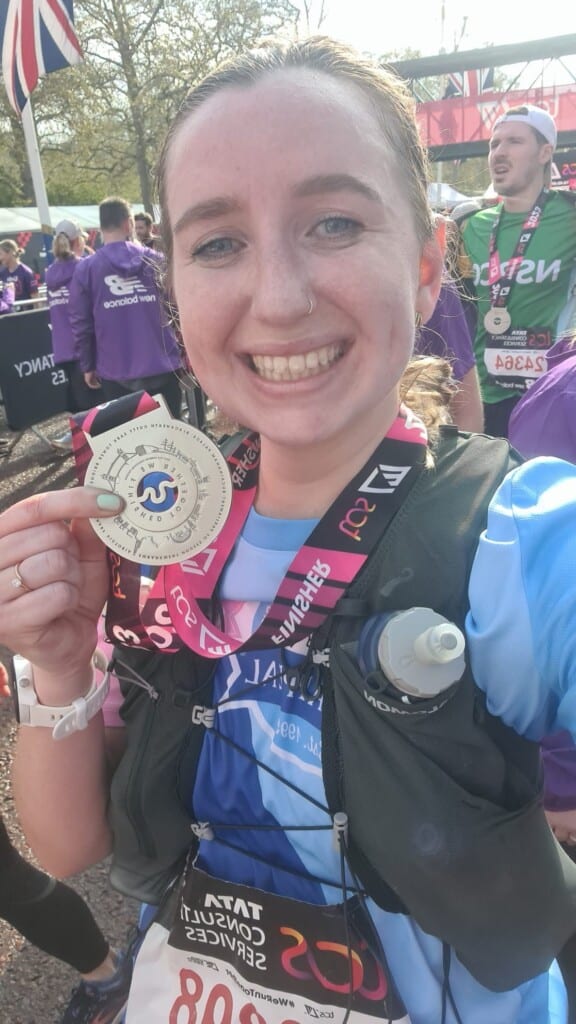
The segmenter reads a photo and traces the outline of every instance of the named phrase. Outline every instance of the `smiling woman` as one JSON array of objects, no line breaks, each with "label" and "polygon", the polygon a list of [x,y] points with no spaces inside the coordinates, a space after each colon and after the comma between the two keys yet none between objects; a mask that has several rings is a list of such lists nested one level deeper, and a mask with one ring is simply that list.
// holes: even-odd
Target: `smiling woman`
[{"label": "smiling woman", "polygon": [[[160,161],[160,191],[171,283],[191,364],[204,389],[227,414],[264,435],[263,463],[278,441],[284,454],[291,443],[297,447],[301,484],[307,462],[316,497],[307,512],[316,515],[373,446],[373,437],[390,426],[398,408],[398,385],[413,348],[415,316],[429,317],[437,298],[441,261],[425,193],[425,164],[408,101],[397,84],[367,66],[349,66],[347,75],[332,75],[338,63],[332,51],[314,48],[283,60],[271,49],[214,74],[188,98],[172,128]],[[324,495],[316,469],[319,458],[336,472]],[[260,494],[260,509],[274,512],[274,506]],[[409,145],[397,144],[407,134]]]},{"label": "smiling woman", "polygon": [[[576,639],[572,628],[576,583],[564,568],[574,562],[574,467],[537,461],[521,467],[505,441],[465,435],[443,422],[450,392],[446,363],[412,360],[415,325],[431,316],[440,286],[442,256],[426,200],[426,164],[409,95],[401,82],[344,47],[322,38],[245,53],[223,65],[192,90],[172,124],[158,166],[167,281],[191,365],[210,399],[247,429],[228,445],[232,508],[216,539],[195,557],[160,570],[148,600],[150,573],[113,556],[112,622],[124,677],[126,751],[112,782],[110,823],[103,743],[97,714],[83,733],[56,744],[39,729],[22,729],[17,770],[19,810],[37,852],[58,870],[75,870],[112,850],[114,883],[163,910],[147,932],[136,966],[126,1022],[189,1019],[291,1024],[323,1016],[338,1023],[389,1020],[425,1024],[555,1024],[566,1018],[565,992],[553,957],[574,928],[574,881],[540,809],[539,739],[554,728],[575,732]],[[100,609],[108,591],[107,563],[86,519],[117,514],[110,495],[79,488],[13,507],[0,521],[0,635],[34,664],[39,701],[63,706],[90,690],[89,664]],[[26,592],[11,589],[15,563],[26,582]]]}]

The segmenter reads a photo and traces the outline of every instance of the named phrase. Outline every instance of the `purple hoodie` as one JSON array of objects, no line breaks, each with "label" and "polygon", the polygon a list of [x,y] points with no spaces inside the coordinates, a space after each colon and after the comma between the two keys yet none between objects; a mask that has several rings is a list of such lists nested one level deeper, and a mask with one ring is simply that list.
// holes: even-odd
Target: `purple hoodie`
[{"label": "purple hoodie", "polygon": [[576,463],[576,348],[568,339],[562,338],[547,352],[547,370],[531,386],[514,409],[509,424],[509,440],[525,457],[554,456]]},{"label": "purple hoodie", "polygon": [[69,314],[70,285],[76,269],[80,261],[77,257],[64,260],[60,259],[54,261],[46,270],[45,277],[52,332],[52,345],[55,364],[75,360],[76,356],[75,342],[70,323]]},{"label": "purple hoodie", "polygon": [[104,245],[93,255],[78,262],[70,290],[69,316],[81,368],[84,372],[95,371],[102,380],[121,381],[166,373],[181,366],[182,360],[175,335],[168,324],[156,278],[156,266],[162,259],[161,255],[132,242],[113,242]]},{"label": "purple hoodie", "polygon": [[13,309],[15,298],[15,294],[13,285],[4,283],[0,285],[0,314],[11,312]]},{"label": "purple hoodie", "polygon": [[15,269],[11,271],[4,265],[0,270],[0,282],[13,283],[15,291],[15,299],[17,302],[26,300],[37,294],[37,288],[33,271],[26,265],[22,263],[18,263]]},{"label": "purple hoodie", "polygon": [[454,377],[459,381],[475,366],[475,360],[471,335],[463,307],[456,286],[451,282],[446,282],[442,285],[436,306],[431,317],[418,333],[415,345],[415,353],[419,355],[432,355],[441,357],[451,362]]}]

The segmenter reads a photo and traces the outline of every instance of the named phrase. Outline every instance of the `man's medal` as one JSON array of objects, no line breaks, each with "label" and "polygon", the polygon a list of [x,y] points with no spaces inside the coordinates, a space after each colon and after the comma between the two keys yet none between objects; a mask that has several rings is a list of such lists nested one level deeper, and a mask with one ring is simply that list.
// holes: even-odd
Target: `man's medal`
[{"label": "man's medal", "polygon": [[492,306],[486,313],[483,320],[484,326],[487,332],[494,336],[498,336],[507,332],[511,325],[511,317],[506,307],[502,306]]},{"label": "man's medal", "polygon": [[489,243],[488,274],[491,297],[491,307],[484,316],[483,324],[488,334],[497,337],[508,332],[512,323],[511,315],[506,308],[526,251],[538,227],[549,192],[549,188],[543,188],[532,209],[525,219],[512,256],[507,262],[503,273],[497,246],[498,233],[502,218],[502,209],[492,228]]}]

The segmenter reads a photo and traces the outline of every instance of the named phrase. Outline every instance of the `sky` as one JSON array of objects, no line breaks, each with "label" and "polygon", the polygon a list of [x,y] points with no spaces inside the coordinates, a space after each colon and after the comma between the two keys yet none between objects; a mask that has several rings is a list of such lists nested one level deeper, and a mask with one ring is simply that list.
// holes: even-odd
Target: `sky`
[{"label": "sky", "polygon": [[[324,0],[325,18],[321,28],[324,33],[349,42],[357,48],[377,55],[409,49],[420,50],[423,55],[438,53],[442,47],[447,51],[470,49],[492,44],[502,45],[573,33],[576,25],[573,3],[552,3],[544,19],[541,6],[515,0],[420,0]],[[322,0],[307,0],[312,12],[311,25],[316,28],[314,20],[321,8]]]}]

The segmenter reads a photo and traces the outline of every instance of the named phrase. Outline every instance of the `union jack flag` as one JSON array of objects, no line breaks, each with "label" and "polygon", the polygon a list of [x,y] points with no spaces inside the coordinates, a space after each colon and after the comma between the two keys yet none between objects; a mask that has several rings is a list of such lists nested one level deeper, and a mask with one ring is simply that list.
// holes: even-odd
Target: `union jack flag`
[{"label": "union jack flag", "polygon": [[471,70],[461,72],[455,72],[447,74],[447,83],[444,95],[444,99],[456,96],[477,96],[484,91],[488,91],[494,88],[494,68],[485,69]]},{"label": "union jack flag", "polygon": [[2,73],[9,101],[19,115],[37,84],[39,78],[49,73],[77,63],[83,59],[80,45],[73,26],[73,0],[0,0],[0,38],[2,42],[1,57]]}]

